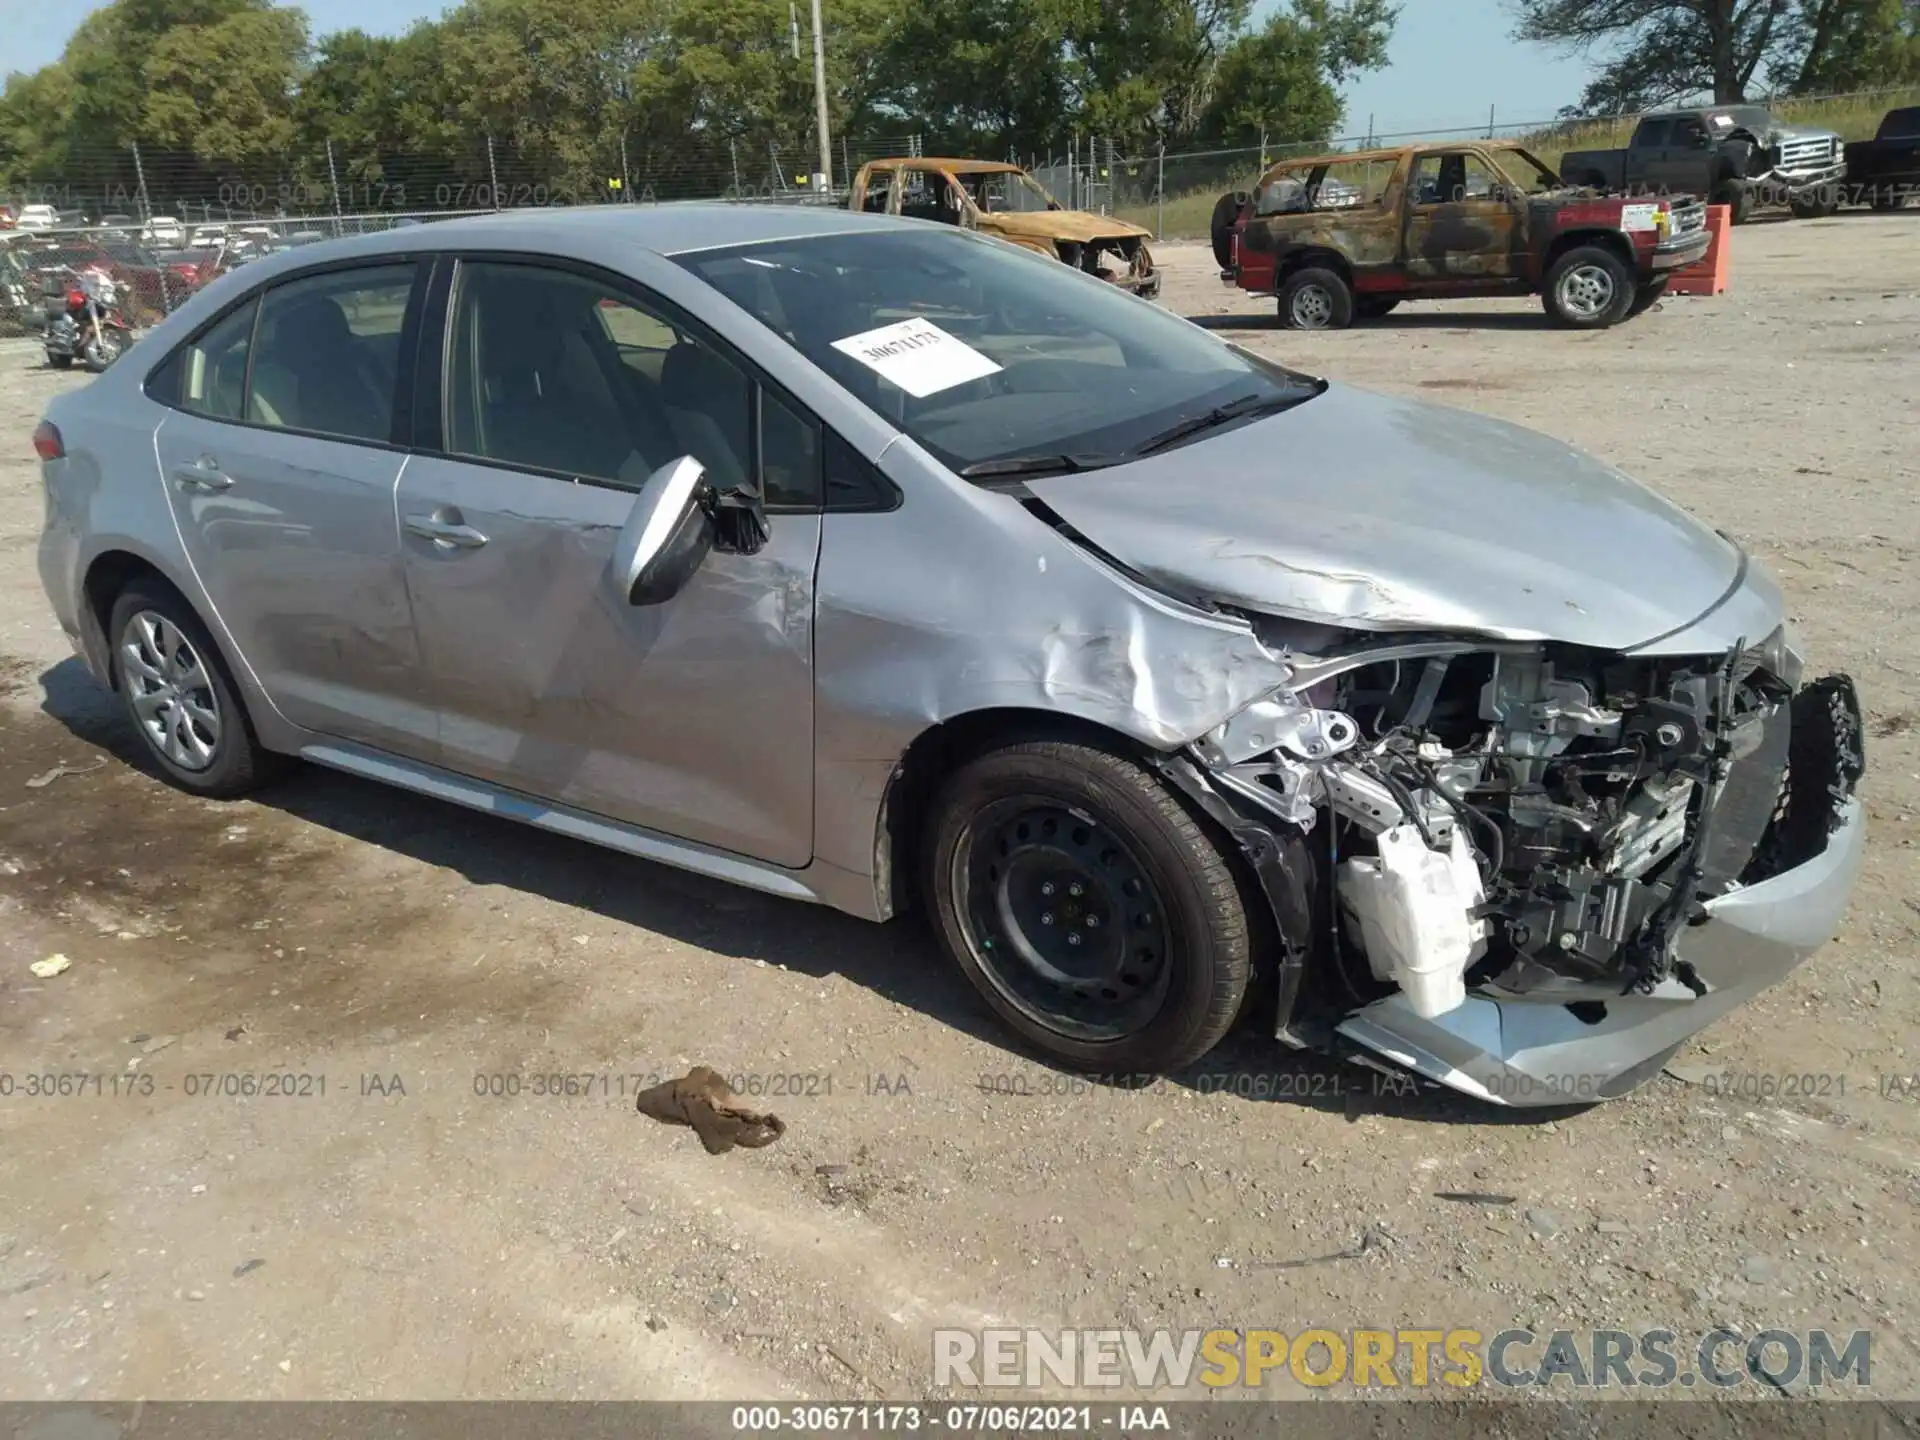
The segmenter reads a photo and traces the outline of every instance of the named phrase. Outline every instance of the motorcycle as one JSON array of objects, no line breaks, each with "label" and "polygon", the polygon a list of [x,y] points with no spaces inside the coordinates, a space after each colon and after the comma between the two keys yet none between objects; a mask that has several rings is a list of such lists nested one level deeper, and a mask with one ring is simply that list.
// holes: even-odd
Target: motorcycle
[{"label": "motorcycle", "polygon": [[107,370],[132,342],[132,329],[118,305],[117,287],[111,278],[97,270],[86,270],[56,292],[50,291],[47,300],[48,318],[44,341],[48,363],[55,368],[70,368],[76,358],[95,374]]}]

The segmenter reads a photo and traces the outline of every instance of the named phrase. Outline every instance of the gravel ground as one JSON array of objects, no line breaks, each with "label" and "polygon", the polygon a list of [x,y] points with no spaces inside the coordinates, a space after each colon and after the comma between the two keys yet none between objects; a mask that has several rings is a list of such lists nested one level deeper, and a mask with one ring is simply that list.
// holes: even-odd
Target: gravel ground
[{"label": "gravel ground", "polygon": [[[937,1326],[1358,1326],[1871,1329],[1876,1394],[1920,1399],[1920,1353],[1899,1328],[1920,1292],[1920,1082],[1916,973],[1920,572],[1915,571],[1920,218],[1847,214],[1827,222],[1757,225],[1738,235],[1729,295],[1673,300],[1603,335],[1549,330],[1535,301],[1417,305],[1350,332],[1301,337],[1275,328],[1270,305],[1221,288],[1202,247],[1168,247],[1165,303],[1293,365],[1377,389],[1430,396],[1546,429],[1642,476],[1757,551],[1781,578],[1816,665],[1855,674],[1870,714],[1867,869],[1840,936],[1784,984],[1708,1031],[1638,1094],[1582,1113],[1512,1115],[1441,1096],[1378,1095],[1367,1076],[1237,1036],[1199,1073],[1144,1091],[1085,1090],[1015,1055],[914,924],[882,927],[753,895],[325,772],[301,771],[252,803],[210,804],[171,791],[130,762],[132,744],[63,646],[33,571],[41,499],[25,436],[47,395],[85,380],[44,370],[30,343],[0,355],[0,874],[0,1397],[914,1397],[931,1392],[929,1332]],[[708,1156],[692,1134],[635,1115],[631,1089],[693,1063],[764,1081],[789,1131],[771,1148]],[[227,1075],[311,1076],[287,1096],[226,1097]],[[28,1095],[30,1075],[98,1076],[80,1096]],[[535,1095],[534,1075],[593,1076],[590,1095]],[[476,1093],[500,1075],[527,1077],[517,1098]],[[72,968],[39,980],[28,964],[57,952]],[[1704,1079],[1725,1072],[1750,1093],[1721,1094]],[[1268,1393],[1304,1393],[1282,1372]]]}]

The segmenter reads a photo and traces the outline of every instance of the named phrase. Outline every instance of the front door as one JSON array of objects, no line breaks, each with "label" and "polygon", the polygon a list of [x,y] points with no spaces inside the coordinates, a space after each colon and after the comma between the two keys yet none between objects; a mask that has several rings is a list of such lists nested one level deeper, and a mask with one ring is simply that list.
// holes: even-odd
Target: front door
[{"label": "front door", "polygon": [[225,316],[171,358],[154,391],[170,408],[156,435],[156,456],[183,543],[221,621],[276,708],[294,725],[420,757],[432,754],[436,723],[420,692],[420,665],[393,514],[394,487],[405,457],[394,441],[400,346],[424,266],[390,261],[288,280]]},{"label": "front door", "polygon": [[1429,152],[1416,157],[1408,183],[1403,255],[1407,273],[1422,280],[1476,284],[1509,280],[1517,274],[1516,254],[1523,242],[1520,202],[1511,185],[1481,155],[1467,151]]},{"label": "front door", "polygon": [[[445,766],[538,797],[776,864],[803,867],[812,856],[814,578],[819,547],[819,430],[810,417],[759,384],[727,350],[628,285],[596,274],[501,261],[463,261],[453,278],[441,456],[416,455],[401,478],[397,500],[408,585],[439,717]],[[635,608],[612,586],[607,565],[640,483],[656,467],[692,453],[719,488],[760,485],[771,509],[769,543],[755,555],[713,552],[687,589],[665,604]]]}]

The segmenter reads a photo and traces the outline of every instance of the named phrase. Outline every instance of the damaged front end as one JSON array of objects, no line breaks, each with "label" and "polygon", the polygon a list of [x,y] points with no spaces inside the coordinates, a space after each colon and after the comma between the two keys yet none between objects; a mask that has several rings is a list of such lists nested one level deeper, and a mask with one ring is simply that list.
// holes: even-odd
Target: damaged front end
[{"label": "damaged front end", "polygon": [[1630,1090],[1691,1033],[1780,977],[1832,932],[1858,864],[1863,829],[1853,791],[1863,769],[1859,701],[1845,675],[1799,685],[1801,664],[1784,626],[1761,643],[1714,656],[1642,658],[1558,644],[1384,636],[1320,658],[1290,657],[1290,682],[1200,739],[1169,766],[1169,775],[1235,833],[1265,885],[1282,933],[1279,1037],[1412,1071],[1484,1099],[1517,1104],[1577,1104]]},{"label": "damaged front end", "polygon": [[1061,262],[1148,299],[1158,295],[1161,281],[1145,238],[1140,236],[1114,236],[1086,240],[1061,239],[1054,242]]}]

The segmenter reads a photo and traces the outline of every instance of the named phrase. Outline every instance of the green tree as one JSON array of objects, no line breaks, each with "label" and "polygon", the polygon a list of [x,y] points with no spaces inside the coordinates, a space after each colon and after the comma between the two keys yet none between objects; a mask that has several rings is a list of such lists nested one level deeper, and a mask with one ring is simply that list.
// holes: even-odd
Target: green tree
[{"label": "green tree", "polygon": [[298,10],[261,5],[240,10],[210,24],[172,26],[155,39],[143,67],[147,95],[138,134],[168,150],[189,153],[206,164],[241,163],[291,155],[295,138],[294,99],[309,45],[305,16]]}]

